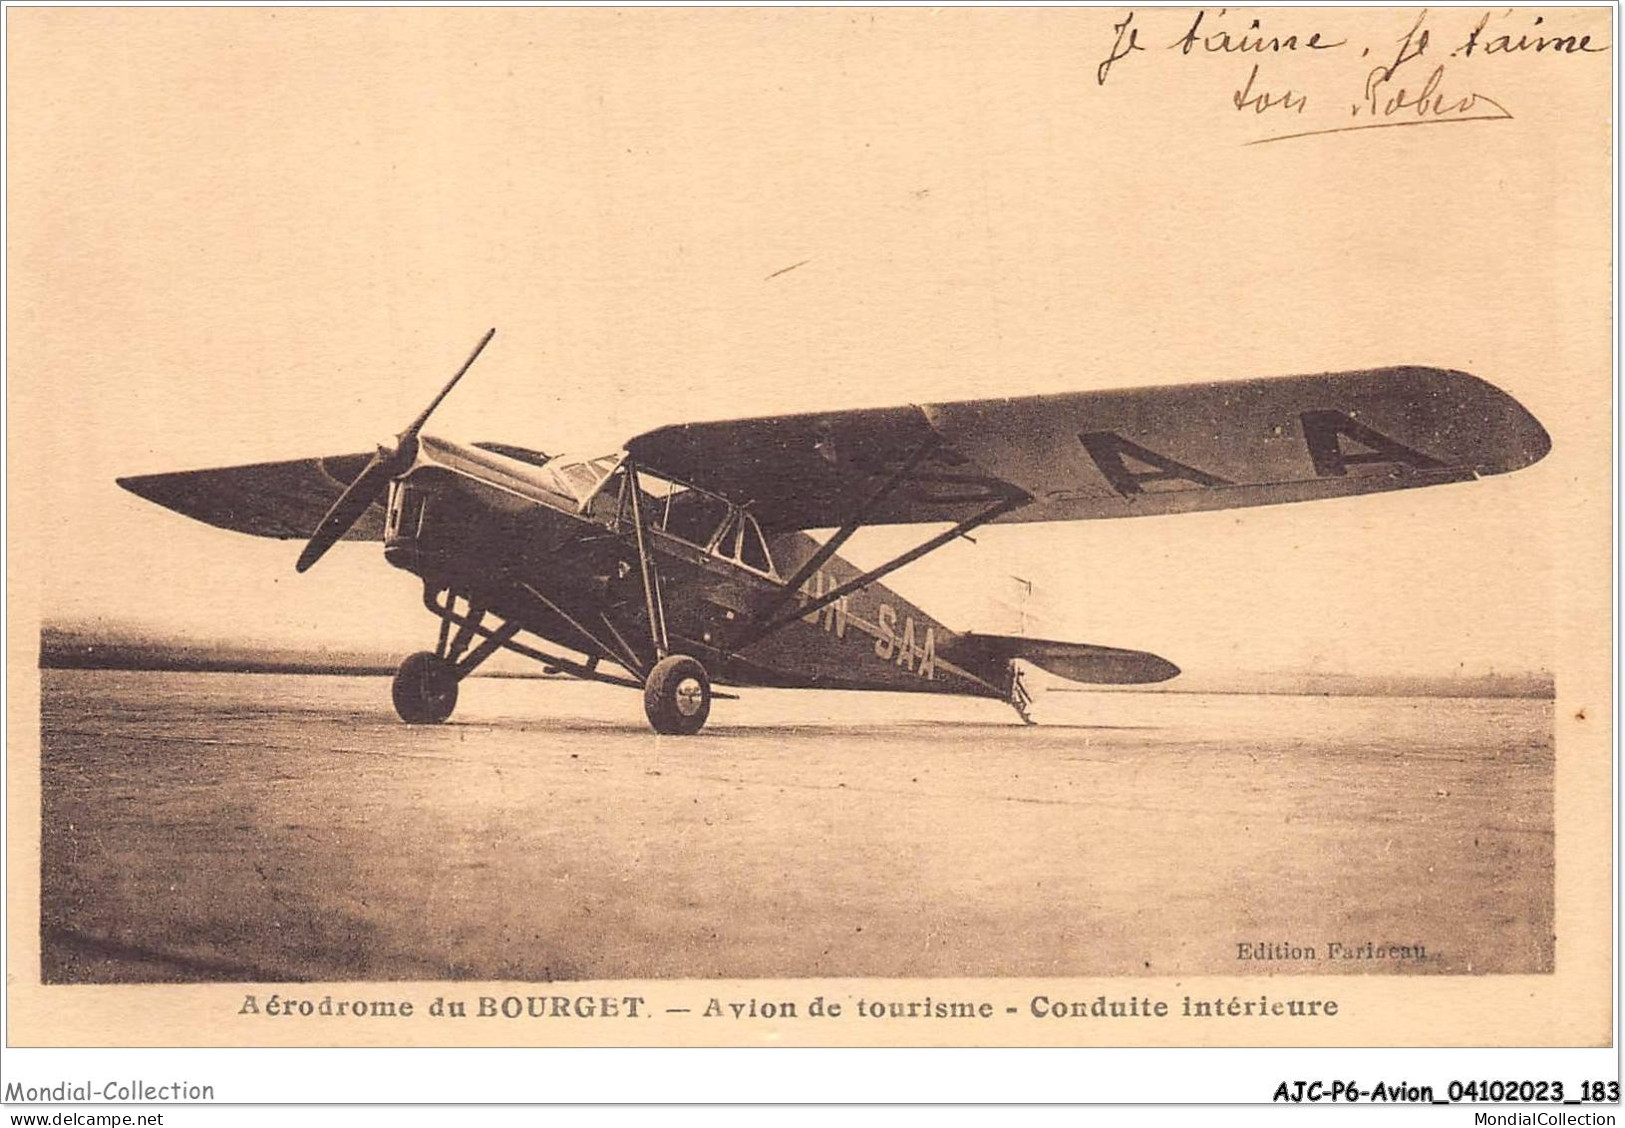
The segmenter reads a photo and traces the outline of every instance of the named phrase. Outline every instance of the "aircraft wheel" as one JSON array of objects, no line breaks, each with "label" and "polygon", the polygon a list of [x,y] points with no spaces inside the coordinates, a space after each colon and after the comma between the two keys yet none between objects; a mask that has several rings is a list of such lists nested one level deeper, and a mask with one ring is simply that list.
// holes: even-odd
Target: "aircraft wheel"
[{"label": "aircraft wheel", "polygon": [[708,716],[711,699],[709,679],[702,664],[691,656],[674,654],[657,663],[646,681],[644,697],[646,715],[655,731],[663,734],[692,735],[702,728]]},{"label": "aircraft wheel", "polygon": [[445,721],[454,710],[458,696],[458,679],[452,664],[429,651],[413,653],[401,663],[392,685],[393,703],[400,718],[408,724],[437,724]]}]

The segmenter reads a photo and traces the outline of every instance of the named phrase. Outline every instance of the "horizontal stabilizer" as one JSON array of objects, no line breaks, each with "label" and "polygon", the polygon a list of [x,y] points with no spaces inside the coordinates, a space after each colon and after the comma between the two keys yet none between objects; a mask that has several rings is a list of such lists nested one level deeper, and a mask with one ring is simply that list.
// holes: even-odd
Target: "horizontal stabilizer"
[{"label": "horizontal stabilizer", "polygon": [[1072,681],[1090,684],[1142,684],[1166,681],[1181,673],[1173,663],[1150,653],[1085,644],[1019,637],[970,633],[959,636],[941,652],[950,661],[969,666],[1020,658],[1052,674]]}]

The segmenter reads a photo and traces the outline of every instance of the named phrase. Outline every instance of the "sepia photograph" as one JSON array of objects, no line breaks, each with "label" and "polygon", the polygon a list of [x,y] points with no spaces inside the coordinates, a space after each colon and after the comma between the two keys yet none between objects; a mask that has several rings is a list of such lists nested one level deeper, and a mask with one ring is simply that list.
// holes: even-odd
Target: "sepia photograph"
[{"label": "sepia photograph", "polygon": [[1099,9],[12,9],[8,12],[9,1038],[24,1045],[1410,1045],[1606,1045],[1611,1014],[1611,9]]}]

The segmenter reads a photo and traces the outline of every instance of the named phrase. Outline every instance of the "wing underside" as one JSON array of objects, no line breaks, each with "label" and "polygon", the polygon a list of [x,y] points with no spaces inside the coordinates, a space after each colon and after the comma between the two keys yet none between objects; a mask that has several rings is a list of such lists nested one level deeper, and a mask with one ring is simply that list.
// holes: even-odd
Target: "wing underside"
[{"label": "wing underside", "polygon": [[[860,514],[865,524],[958,523],[997,509],[999,523],[1084,520],[1266,505],[1456,482],[1526,467],[1547,454],[1551,441],[1536,419],[1513,398],[1474,376],[1442,369],[1402,367],[1237,382],[1137,388],[674,425],[634,437],[626,450],[643,467],[748,505],[768,530],[836,528]],[[124,478],[118,484],[149,500],[223,529],[282,539],[306,539],[370,456],[345,455]],[[375,503],[347,534],[348,539],[381,540],[384,509]]]},{"label": "wing underside", "polygon": [[[187,516],[224,529],[277,539],[307,539],[345,488],[362,470],[371,455],[363,453],[121,478],[117,483],[132,493]],[[385,510],[376,504],[370,506],[344,537],[351,540],[382,540]]]},{"label": "wing underside", "polygon": [[638,463],[751,506],[763,523],[777,529],[837,527],[902,469],[900,481],[863,519],[868,524],[959,522],[1013,498],[1023,503],[996,519],[1002,522],[1084,520],[1275,504],[1461,481],[1522,468],[1545,456],[1551,441],[1535,418],[1508,394],[1467,373],[1432,368],[1400,367],[1236,382],[1099,391],[678,425],[637,436],[626,447]]},{"label": "wing underside", "polygon": [[[119,478],[117,484],[138,496],[202,522],[232,531],[271,538],[308,540],[336,500],[360,474],[372,455],[359,453]],[[369,506],[342,539],[382,541],[386,510],[380,500]],[[548,457],[543,452],[502,443],[484,442],[471,445],[530,466],[544,465]]]}]

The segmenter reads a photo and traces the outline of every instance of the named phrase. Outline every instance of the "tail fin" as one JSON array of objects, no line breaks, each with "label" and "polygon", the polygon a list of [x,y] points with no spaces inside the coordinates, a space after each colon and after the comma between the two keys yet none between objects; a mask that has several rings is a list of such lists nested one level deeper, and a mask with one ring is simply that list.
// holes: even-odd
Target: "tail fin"
[{"label": "tail fin", "polygon": [[1173,663],[1150,653],[1085,644],[1007,636],[969,633],[959,636],[942,655],[955,663],[979,665],[1012,659],[1022,659],[1047,672],[1072,681],[1091,684],[1141,684],[1165,681],[1178,675],[1181,671]]}]

